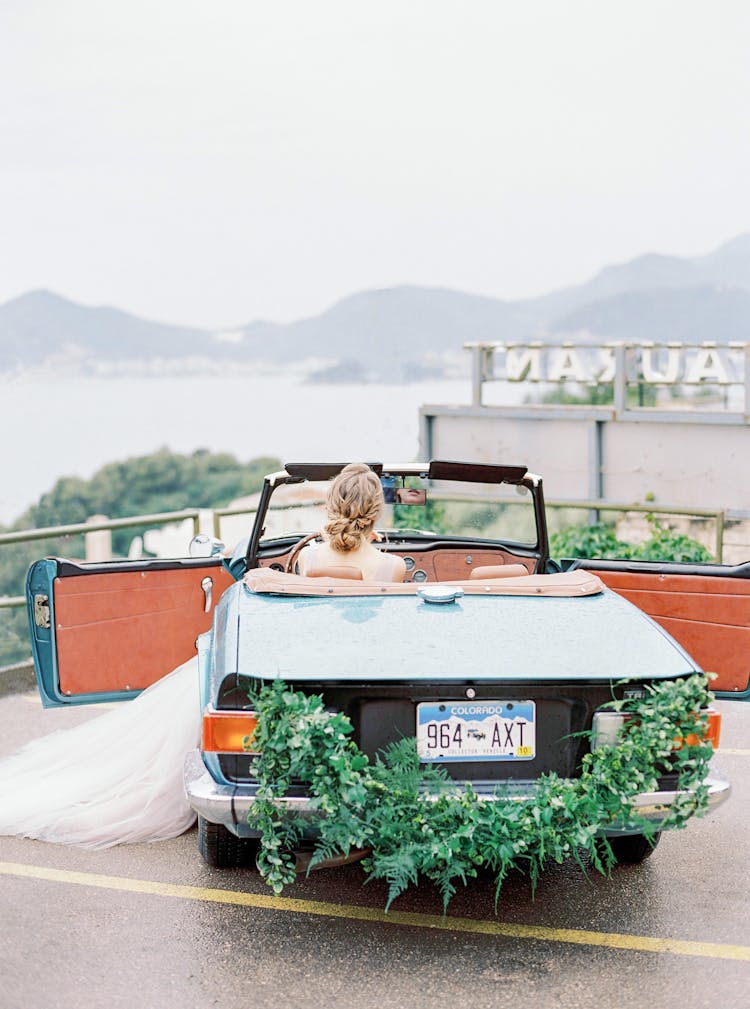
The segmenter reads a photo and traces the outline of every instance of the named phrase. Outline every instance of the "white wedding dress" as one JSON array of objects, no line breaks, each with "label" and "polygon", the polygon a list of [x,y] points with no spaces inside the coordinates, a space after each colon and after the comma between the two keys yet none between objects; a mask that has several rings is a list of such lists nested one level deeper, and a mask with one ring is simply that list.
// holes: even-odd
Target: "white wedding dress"
[{"label": "white wedding dress", "polygon": [[139,695],[79,725],[35,739],[14,754],[0,761],[0,835],[14,835],[98,849],[125,842],[156,841],[177,836],[192,825],[196,816],[187,803],[181,782],[185,754],[199,743],[200,715],[197,658],[192,658]]}]

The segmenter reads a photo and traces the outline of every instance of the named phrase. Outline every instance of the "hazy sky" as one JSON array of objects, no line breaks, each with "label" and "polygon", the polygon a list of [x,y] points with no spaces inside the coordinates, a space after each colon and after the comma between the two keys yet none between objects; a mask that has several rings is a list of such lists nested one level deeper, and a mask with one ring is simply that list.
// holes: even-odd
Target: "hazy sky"
[{"label": "hazy sky", "polygon": [[223,327],[263,317],[284,321],[310,314],[357,290],[403,283],[439,285],[514,299],[585,279],[603,265],[649,251],[698,255],[750,227],[750,4],[745,0],[382,0],[212,0],[0,0],[0,302],[40,286],[88,304],[109,303],[154,319]]}]

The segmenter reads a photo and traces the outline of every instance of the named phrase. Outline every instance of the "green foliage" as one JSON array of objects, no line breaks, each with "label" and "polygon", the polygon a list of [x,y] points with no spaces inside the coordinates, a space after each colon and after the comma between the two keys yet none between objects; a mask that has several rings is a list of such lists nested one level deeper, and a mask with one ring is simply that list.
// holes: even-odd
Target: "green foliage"
[{"label": "green foliage", "polygon": [[[232,499],[255,492],[260,488],[263,476],[279,466],[278,460],[267,458],[256,459],[247,464],[241,464],[229,453],[212,454],[203,448],[189,455],[176,454],[163,447],[155,453],[105,465],[88,481],[75,477],[64,477],[28,511],[28,525],[34,527],[83,522],[92,514],[104,514],[111,518],[193,508],[223,507]],[[113,550],[124,554],[131,539],[139,530],[130,529],[113,534]]]},{"label": "green foliage", "polygon": [[[394,504],[392,510],[391,526],[395,529],[417,529],[438,534],[448,534],[452,531],[446,516],[446,508],[444,503],[430,498],[429,491],[425,505],[410,505]],[[424,489],[423,482],[417,478],[408,477],[402,480],[402,486],[407,488]]]},{"label": "green foliage", "polygon": [[[314,862],[357,848],[371,849],[364,864],[371,877],[388,881],[388,904],[422,877],[436,883],[446,908],[456,889],[486,867],[495,874],[496,899],[511,868],[527,872],[534,887],[545,863],[573,858],[583,865],[583,853],[598,871],[607,874],[615,861],[610,847],[599,832],[616,821],[652,837],[655,828],[632,811],[635,795],[656,789],[659,774],[677,772],[680,797],[668,814],[670,826],[678,827],[707,807],[706,773],[712,747],[702,741],[706,719],[695,714],[711,699],[703,675],[681,679],[648,686],[645,698],[611,702],[611,708],[632,713],[616,745],[600,748],[584,756],[580,778],[564,779],[552,772],[539,777],[534,801],[483,801],[469,785],[459,786],[437,765],[420,766],[414,740],[402,740],[370,762],[351,739],[352,725],[344,714],[327,712],[321,696],[307,696],[278,682],[262,687],[253,698],[260,717],[255,741],[260,753],[254,764],[260,790],[249,819],[262,834],[258,868],[276,894],[295,879],[293,848],[303,834],[316,835]],[[276,804],[294,780],[305,782],[312,797],[313,816],[305,819],[281,813]],[[695,733],[695,744],[674,749],[674,739]]]},{"label": "green foliage", "polygon": [[706,562],[712,559],[710,552],[701,544],[695,540],[683,534],[676,533],[657,521],[654,516],[650,515],[651,537],[634,551],[633,557],[642,560],[668,560],[680,562]]},{"label": "green foliage", "polygon": [[[601,383],[593,385],[584,385],[571,382],[547,392],[540,397],[539,402],[554,405],[589,405],[594,406],[614,404],[614,387],[612,383]],[[657,406],[657,391],[655,386],[643,382],[636,385],[629,385],[626,391],[627,406],[652,407]]]},{"label": "green foliage", "polygon": [[[214,454],[202,449],[188,455],[175,454],[164,448],[152,454],[105,465],[88,480],[75,477],[63,477],[13,524],[12,529],[27,529],[84,522],[90,515],[103,514],[112,518],[158,513],[191,507],[206,508],[226,506],[233,499],[253,493],[260,489],[264,475],[279,468],[279,460],[271,458],[257,458],[244,465],[227,453]],[[83,557],[83,536],[0,546],[0,595],[23,595],[25,575],[31,563],[42,556]],[[0,666],[22,660],[29,655],[27,622],[24,609],[0,610]],[[124,557],[133,537],[144,532],[147,526],[113,532],[113,553]]]},{"label": "green foliage", "polygon": [[17,609],[3,609],[0,613],[0,667],[17,663],[27,659],[30,654],[28,627],[25,609],[19,608]]},{"label": "green foliage", "polygon": [[[429,488],[425,506],[393,505],[391,524],[394,529],[415,529],[439,535],[477,537],[482,537],[530,543],[536,539],[536,531],[533,508],[530,497],[523,499],[516,496],[505,501],[482,502],[481,498],[470,500],[432,497]],[[420,481],[407,478],[403,484],[407,487],[421,487]]]},{"label": "green foliage", "polygon": [[616,538],[613,526],[601,522],[585,526],[571,526],[550,535],[550,549],[553,557],[582,558],[598,558],[603,559],[628,558],[632,556],[632,546]]},{"label": "green foliage", "polygon": [[418,529],[440,535],[448,534],[452,531],[447,520],[445,503],[428,499],[424,506],[401,505],[397,504],[393,505],[392,525],[394,529]]},{"label": "green foliage", "polygon": [[650,513],[647,517],[651,534],[648,540],[637,546],[617,539],[613,526],[603,523],[597,523],[585,526],[570,526],[549,536],[552,556],[588,559],[625,559],[686,562],[706,562],[712,559],[710,552],[699,542],[685,535],[673,531]]}]

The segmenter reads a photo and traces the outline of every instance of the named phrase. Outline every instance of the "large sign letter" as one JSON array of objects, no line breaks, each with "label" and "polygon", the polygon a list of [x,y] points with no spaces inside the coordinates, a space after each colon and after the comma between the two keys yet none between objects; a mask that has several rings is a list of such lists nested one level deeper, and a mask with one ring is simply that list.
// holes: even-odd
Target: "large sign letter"
[{"label": "large sign letter", "polygon": [[697,352],[696,356],[688,368],[685,381],[694,384],[706,381],[724,384],[729,381],[726,369],[716,348],[706,347],[700,347]]},{"label": "large sign letter", "polygon": [[560,382],[566,380],[570,380],[583,383],[587,382],[588,377],[575,349],[571,347],[562,347],[552,358],[548,370],[548,380]]},{"label": "large sign letter", "polygon": [[679,378],[682,347],[667,347],[667,357],[665,370],[661,371],[657,365],[663,355],[659,352],[660,348],[644,346],[641,349],[641,370],[644,381],[651,383],[657,383],[674,384]]},{"label": "large sign letter", "polygon": [[594,377],[597,383],[613,383],[615,374],[615,359],[614,348],[610,347],[605,347],[600,349],[596,366],[594,372]]},{"label": "large sign letter", "polygon": [[510,381],[539,381],[541,377],[541,347],[509,347],[506,351],[506,378]]}]

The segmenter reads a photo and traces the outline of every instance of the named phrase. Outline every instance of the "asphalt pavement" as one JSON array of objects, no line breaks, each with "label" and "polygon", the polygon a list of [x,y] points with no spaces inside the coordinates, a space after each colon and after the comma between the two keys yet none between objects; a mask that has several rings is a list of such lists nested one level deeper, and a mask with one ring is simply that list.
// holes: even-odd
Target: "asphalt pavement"
[{"label": "asphalt pavement", "polygon": [[[478,879],[458,893],[444,918],[438,893],[424,886],[396,900],[391,913],[384,915],[385,887],[367,883],[359,865],[315,873],[274,898],[254,871],[218,871],[205,866],[197,851],[195,829],[170,842],[121,846],[94,852],[16,838],[0,838],[0,1009],[43,1006],[49,1009],[159,1009],[355,1007],[359,1009],[532,1009],[602,1009],[750,1008],[750,887],[747,870],[750,793],[750,704],[725,703],[722,748],[714,761],[733,784],[733,797],[711,816],[665,836],[651,858],[641,866],[616,869],[611,878],[588,875],[571,863],[545,870],[534,898],[523,876],[510,877],[495,912],[491,879]],[[0,699],[1,753],[10,752],[27,739],[91,716],[92,709],[43,711],[35,695],[21,694]]]}]

